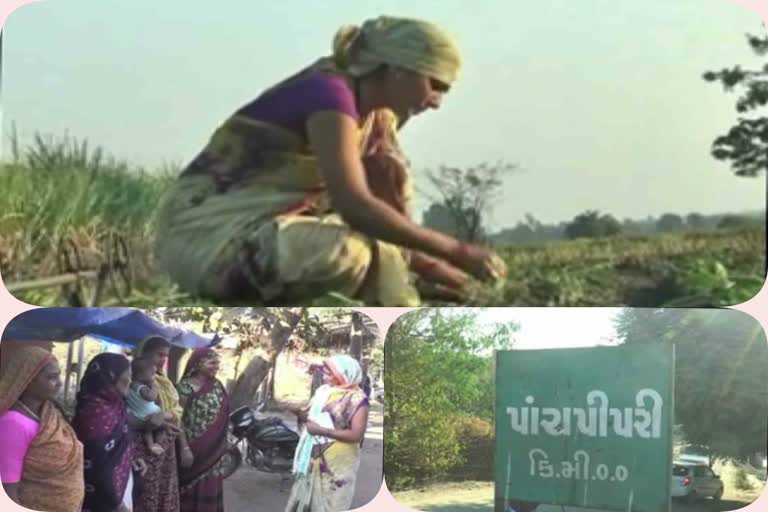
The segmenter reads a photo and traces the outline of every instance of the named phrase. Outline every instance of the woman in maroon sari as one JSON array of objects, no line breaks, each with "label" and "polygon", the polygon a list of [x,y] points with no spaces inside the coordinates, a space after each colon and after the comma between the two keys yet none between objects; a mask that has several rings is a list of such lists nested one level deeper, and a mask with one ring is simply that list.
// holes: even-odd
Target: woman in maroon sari
[{"label": "woman in maroon sari", "polygon": [[230,409],[228,395],[223,385],[216,377],[220,362],[219,357],[214,349],[197,349],[190,357],[182,379],[177,386],[181,404],[184,409],[181,426],[186,435],[193,457],[192,467],[179,469],[179,477],[181,508],[184,512],[220,512],[224,511],[223,498],[223,479],[220,464],[227,447],[227,434]]},{"label": "woman in maroon sari", "polygon": [[147,469],[142,460],[137,459],[132,434],[129,428],[125,397],[130,382],[129,363],[127,358],[119,354],[103,353],[91,360],[83,377],[77,397],[77,406],[73,425],[78,438],[84,445],[85,498],[83,506],[83,512],[124,512],[132,510],[133,497],[139,490],[139,471]]}]

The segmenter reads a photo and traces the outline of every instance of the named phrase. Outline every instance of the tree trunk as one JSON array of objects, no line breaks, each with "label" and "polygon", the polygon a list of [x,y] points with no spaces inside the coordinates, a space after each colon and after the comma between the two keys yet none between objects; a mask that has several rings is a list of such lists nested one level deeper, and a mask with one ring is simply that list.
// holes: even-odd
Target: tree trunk
[{"label": "tree trunk", "polygon": [[244,355],[245,350],[242,346],[242,341],[239,341],[238,346],[236,350],[236,361],[234,370],[235,374],[235,380],[240,374],[240,367],[242,363],[243,353]]},{"label": "tree trunk", "polygon": [[362,313],[357,312],[352,312],[352,323],[350,331],[349,350],[350,356],[360,362],[362,358],[362,351],[364,328]]},{"label": "tree trunk", "polygon": [[237,378],[230,392],[230,403],[231,411],[243,406],[253,406],[260,386],[268,374],[271,367],[270,362],[260,356],[255,356],[249,363],[243,372]]},{"label": "tree trunk", "polygon": [[270,363],[271,366],[270,371],[268,385],[267,394],[265,398],[265,403],[269,404],[273,399],[275,395],[275,376],[277,364],[277,361],[279,354],[276,354],[272,356]]},{"label": "tree trunk", "polygon": [[303,308],[298,312],[291,310],[285,311],[285,319],[277,319],[272,328],[269,335],[271,340],[272,350],[272,354],[270,359],[271,371],[271,376],[269,382],[267,395],[264,400],[268,403],[273,400],[275,393],[275,375],[277,360],[283,350],[288,344],[289,340],[299,323],[306,313],[306,308]]}]

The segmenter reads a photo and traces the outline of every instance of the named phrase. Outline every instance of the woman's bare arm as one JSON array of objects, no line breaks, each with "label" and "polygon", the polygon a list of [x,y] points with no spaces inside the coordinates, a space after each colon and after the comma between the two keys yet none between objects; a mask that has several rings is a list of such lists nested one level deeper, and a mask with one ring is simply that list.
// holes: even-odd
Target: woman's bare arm
[{"label": "woman's bare arm", "polygon": [[365,433],[368,417],[369,407],[366,405],[358,408],[352,419],[350,428],[344,430],[323,428],[311,421],[308,424],[308,429],[311,434],[315,435],[319,435],[332,438],[343,442],[354,443],[360,442],[363,438]]},{"label": "woman's bare arm", "polygon": [[444,260],[432,257],[424,253],[416,251],[411,251],[411,269],[426,280],[444,285],[450,288],[460,290],[468,283],[469,276],[461,270]]},{"label": "woman's bare arm", "polygon": [[441,258],[481,278],[497,277],[499,273],[506,273],[506,268],[498,268],[504,265],[495,259],[492,252],[482,248],[468,246],[449,236],[418,225],[381,199],[377,198],[369,189],[359,149],[359,129],[355,120],[346,114],[330,111],[321,111],[312,115],[306,124],[309,142],[317,157],[333,206],[351,227],[374,238],[419,251]]},{"label": "woman's bare arm", "polygon": [[417,225],[388,204],[374,196],[369,190],[358,146],[359,129],[354,119],[338,112],[324,111],[311,116],[306,126],[310,143],[318,159],[332,203],[344,219],[355,229],[376,238],[402,246],[422,251],[448,259],[457,251],[459,244],[455,239]]}]

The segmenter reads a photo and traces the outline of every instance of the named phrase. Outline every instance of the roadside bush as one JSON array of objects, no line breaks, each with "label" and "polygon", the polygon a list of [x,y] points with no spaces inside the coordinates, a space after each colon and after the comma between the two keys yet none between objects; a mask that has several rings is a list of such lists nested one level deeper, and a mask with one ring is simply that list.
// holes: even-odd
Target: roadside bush
[{"label": "roadside bush", "polygon": [[486,419],[475,417],[456,417],[453,421],[456,437],[461,447],[460,455],[463,462],[451,468],[450,476],[454,479],[463,480],[494,481],[494,433],[493,424]]},{"label": "roadside bush", "polygon": [[387,486],[392,490],[404,489],[437,481],[446,476],[451,468],[461,461],[460,455],[461,447],[455,433],[453,419],[435,414],[417,413],[408,416],[408,420],[399,425],[390,425],[384,441],[385,465],[387,469]]}]

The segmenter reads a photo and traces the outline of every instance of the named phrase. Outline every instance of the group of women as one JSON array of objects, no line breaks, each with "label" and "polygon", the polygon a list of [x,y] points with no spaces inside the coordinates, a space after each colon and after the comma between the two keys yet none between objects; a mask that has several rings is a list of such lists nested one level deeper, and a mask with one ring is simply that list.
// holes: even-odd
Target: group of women
[{"label": "group of women", "polygon": [[[163,338],[151,338],[145,341],[136,357],[151,359],[157,368],[155,379],[161,412],[141,421],[130,415],[126,404],[131,378],[129,359],[122,354],[102,353],[92,359],[85,370],[77,397],[74,418],[68,422],[53,400],[60,386],[60,367],[51,352],[35,346],[21,346],[3,354],[0,366],[0,477],[7,494],[16,502],[30,509],[48,512],[140,512],[223,511],[223,479],[215,468],[226,445],[227,423],[229,411],[226,392],[216,377],[219,357],[213,349],[196,350],[189,359],[184,375],[177,388],[162,372],[171,345]],[[166,435],[156,437],[163,448],[162,454],[152,453],[136,434],[143,429],[167,429]],[[171,413],[175,425],[167,428],[163,413]]]},{"label": "group of women", "polygon": [[[0,363],[0,480],[9,498],[27,508],[47,512],[220,512],[224,510],[222,464],[227,445],[229,406],[227,392],[217,377],[220,356],[212,348],[193,351],[180,382],[176,385],[162,372],[171,345],[161,337],[146,340],[136,357],[149,358],[155,363],[158,401],[163,412],[141,421],[131,416],[125,402],[130,384],[130,362],[123,354],[101,353],[90,361],[80,384],[74,417],[70,424],[53,400],[60,387],[60,366],[50,351],[34,346],[21,346],[4,354]],[[308,410],[298,411],[300,422],[305,425],[296,457],[296,478],[287,512],[327,512],[345,510],[351,506],[359,455],[367,418],[368,401],[359,386],[363,378],[358,362],[347,356],[334,356],[324,361],[325,385],[318,389]],[[155,440],[164,448],[160,454],[151,452],[138,434],[142,429],[163,427],[165,413],[170,413],[177,426]],[[329,414],[330,423],[322,425],[316,422],[321,414]]]}]

